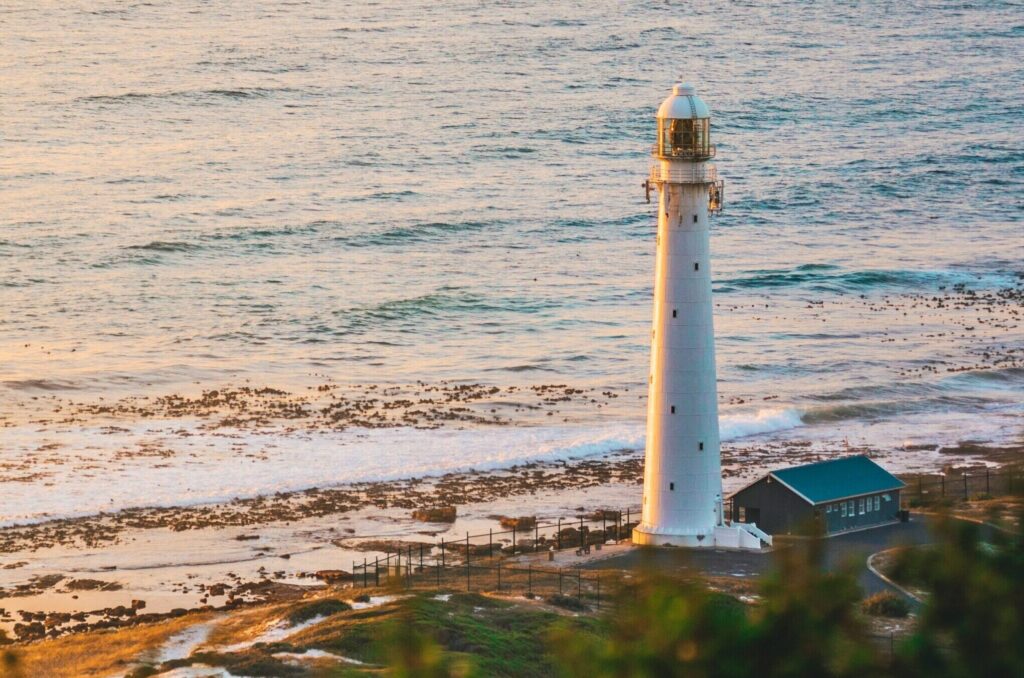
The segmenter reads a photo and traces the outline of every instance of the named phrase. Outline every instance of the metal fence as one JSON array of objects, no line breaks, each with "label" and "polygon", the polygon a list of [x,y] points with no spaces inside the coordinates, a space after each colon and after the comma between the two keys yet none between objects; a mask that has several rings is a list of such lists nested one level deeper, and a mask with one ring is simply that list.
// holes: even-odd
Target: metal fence
[{"label": "metal fence", "polygon": [[509,529],[466,535],[464,539],[452,540],[443,538],[434,544],[407,545],[361,563],[353,561],[352,576],[354,585],[366,587],[394,583],[406,586],[432,584],[437,586],[464,585],[468,589],[521,590],[528,594],[565,594],[565,590],[575,590],[580,598],[591,595],[599,598],[600,583],[597,577],[582,574],[578,569],[554,568],[503,564],[503,558],[526,554],[546,554],[551,561],[557,551],[572,550],[581,555],[608,544],[628,540],[639,516],[637,506],[624,509],[605,509],[548,522],[540,522],[528,517],[512,520]]},{"label": "metal fence", "polygon": [[[425,585],[445,586],[464,585],[468,589],[522,590],[527,593],[565,593],[567,577],[573,581],[580,598],[590,589],[599,590],[598,580],[574,570],[503,564],[503,558],[525,554],[548,553],[551,560],[555,552],[571,549],[581,555],[610,542],[615,543],[629,539],[640,515],[639,506],[622,509],[602,509],[548,522],[539,522],[528,516],[513,521],[508,529],[475,534],[456,540],[442,538],[434,544],[407,545],[361,563],[353,562],[352,579],[355,586],[366,587],[397,583],[404,586]],[[907,485],[902,492],[902,504],[910,507],[946,500],[967,499],[993,495],[1024,492],[1024,471],[1004,468],[994,471],[988,469],[954,474],[921,474],[901,477]],[[730,520],[730,502],[725,502],[725,519]]]},{"label": "metal fence", "polygon": [[959,473],[920,474],[900,477],[907,484],[902,493],[902,503],[911,507],[948,499],[960,499],[964,500],[988,496],[1024,493],[1024,472],[1015,468],[1003,468],[993,472],[987,468],[983,470],[966,471]]},{"label": "metal fence", "polygon": [[602,602],[602,581],[599,573],[585,573],[579,568],[547,568],[526,564],[505,564],[499,559],[492,562],[466,562],[442,565],[440,561],[420,566],[414,561],[399,561],[397,553],[359,566],[353,583],[357,587],[376,587],[385,586],[411,589],[415,588],[448,589],[471,591],[495,591],[508,594],[519,593],[528,597],[560,597],[555,601],[567,606],[572,606],[570,599],[575,599],[575,605],[600,609]]}]

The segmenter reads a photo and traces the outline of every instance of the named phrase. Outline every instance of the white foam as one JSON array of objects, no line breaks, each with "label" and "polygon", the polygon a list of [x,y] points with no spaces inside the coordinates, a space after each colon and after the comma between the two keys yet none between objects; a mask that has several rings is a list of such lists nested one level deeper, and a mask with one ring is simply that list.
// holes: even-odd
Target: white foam
[{"label": "white foam", "polygon": [[270,622],[260,634],[253,639],[218,648],[219,652],[235,652],[246,649],[260,643],[264,644],[277,642],[320,623],[328,617],[320,615],[299,624],[291,625],[288,621],[283,619]]},{"label": "white foam", "polygon": [[777,432],[802,426],[801,414],[799,410],[791,408],[783,409],[763,409],[751,414],[725,414],[720,416],[720,437],[722,441],[727,441],[757,435]]},{"label": "white foam", "polygon": [[[141,424],[123,429],[82,428],[50,431],[41,436],[38,429],[13,427],[4,431],[6,445],[0,450],[0,462],[20,463],[31,459],[31,472],[41,474],[36,480],[3,483],[4,499],[0,526],[117,511],[133,507],[198,505],[315,487],[433,475],[470,470],[494,470],[532,461],[563,461],[599,456],[623,449],[639,450],[644,447],[644,424],[635,420],[595,425],[423,430],[408,428],[313,433],[202,431],[195,425],[152,428]],[[781,408],[748,414],[725,414],[720,421],[723,441],[800,426],[799,412]],[[131,456],[141,443],[170,453],[165,456]],[[40,455],[36,450],[42,440],[61,445],[52,454]]]},{"label": "white foam", "polygon": [[[310,433],[203,431],[177,423],[165,429],[151,429],[141,424],[124,430],[81,428],[45,432],[28,427],[14,427],[4,430],[5,445],[0,450],[0,463],[20,464],[31,459],[31,472],[41,475],[28,481],[3,483],[4,499],[0,525],[117,511],[130,507],[195,505],[275,493],[358,482],[388,480],[471,470],[492,470],[530,461],[575,459],[643,447],[643,423],[631,422],[593,426],[519,427],[459,430],[420,430],[409,428]],[[173,453],[167,456],[128,456],[141,442]],[[44,456],[36,451],[42,441],[61,446]]]},{"label": "white foam", "polygon": [[159,650],[156,657],[156,664],[189,657],[195,649],[205,642],[212,628],[212,623],[201,623],[190,627],[170,637]]},{"label": "white foam", "polygon": [[408,597],[406,596],[385,595],[385,596],[371,596],[368,601],[356,601],[350,602],[352,609],[359,610],[377,607],[393,601]]},{"label": "white foam", "polygon": [[354,665],[364,665],[365,663],[359,660],[335,654],[317,649],[307,649],[304,653],[286,652],[275,653],[273,656],[280,659],[290,660],[294,663],[300,664],[311,659],[329,659]]}]

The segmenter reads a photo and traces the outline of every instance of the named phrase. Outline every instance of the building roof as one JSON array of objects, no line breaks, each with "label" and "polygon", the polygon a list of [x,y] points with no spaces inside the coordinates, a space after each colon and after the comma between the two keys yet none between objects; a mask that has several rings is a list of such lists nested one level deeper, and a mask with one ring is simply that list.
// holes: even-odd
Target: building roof
[{"label": "building roof", "polygon": [[905,484],[865,455],[858,455],[773,471],[769,475],[783,484],[812,504],[818,504],[868,494],[901,489]]}]

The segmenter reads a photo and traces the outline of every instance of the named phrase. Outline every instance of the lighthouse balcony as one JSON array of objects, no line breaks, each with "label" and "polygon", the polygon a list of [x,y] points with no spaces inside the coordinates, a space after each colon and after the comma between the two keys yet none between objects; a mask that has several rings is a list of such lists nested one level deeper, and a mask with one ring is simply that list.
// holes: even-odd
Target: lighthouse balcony
[{"label": "lighthouse balcony", "polygon": [[649,179],[652,184],[667,183],[700,184],[714,184],[717,180],[717,170],[714,165],[704,164],[685,165],[678,167],[665,167],[660,162],[651,166]]},{"label": "lighthouse balcony", "polygon": [[651,148],[651,155],[661,159],[670,159],[693,161],[702,161],[711,159],[716,156],[716,146],[712,144],[654,144]]}]

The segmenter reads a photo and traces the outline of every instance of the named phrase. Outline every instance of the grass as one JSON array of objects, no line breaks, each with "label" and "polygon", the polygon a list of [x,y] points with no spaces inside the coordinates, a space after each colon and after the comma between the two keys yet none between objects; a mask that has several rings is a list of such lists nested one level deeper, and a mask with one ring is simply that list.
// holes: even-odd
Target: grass
[{"label": "grass", "polygon": [[[583,631],[594,632],[597,621],[586,617],[571,618],[538,602],[511,601],[474,593],[452,593],[447,600],[440,600],[432,590],[375,607],[355,610],[335,596],[241,610],[219,620],[203,647],[186,659],[168,661],[158,666],[138,663],[142,657],[191,625],[211,620],[213,614],[192,615],[138,628],[80,634],[13,648],[17,655],[17,666],[7,667],[0,661],[0,676],[6,678],[128,675],[139,678],[194,664],[222,667],[236,675],[285,677],[333,675],[337,676],[378,674],[393,661],[396,633],[434,648],[444,666],[461,666],[469,676],[551,676],[555,671],[547,652],[547,638],[555,624],[568,624]],[[285,619],[295,625],[323,615],[325,620],[275,643],[259,644],[234,652],[222,652],[216,648],[255,637],[278,620]],[[282,652],[302,653],[316,648],[362,662],[366,665],[331,664],[330,660],[311,660],[300,665],[273,655]]]},{"label": "grass", "polygon": [[[438,600],[433,593],[422,593],[410,598],[379,607],[337,615],[289,639],[295,650],[320,649],[364,662],[372,666],[387,665],[391,659],[385,644],[399,629],[428,639],[438,645],[445,661],[457,661],[473,667],[472,674],[486,676],[550,676],[555,671],[547,656],[545,640],[553,624],[566,620],[564,616],[529,603],[511,602],[473,593],[455,593],[446,601]],[[345,674],[355,675],[374,668],[346,668]],[[593,621],[580,619],[569,622],[585,625]]]},{"label": "grass", "polygon": [[208,621],[212,614],[191,614],[158,623],[113,631],[92,632],[37,642],[8,650],[16,659],[16,665],[0,664],[0,676],[23,676],[27,677],[44,676],[51,678],[77,678],[125,673],[138,656],[161,645],[171,636],[195,624]]}]

